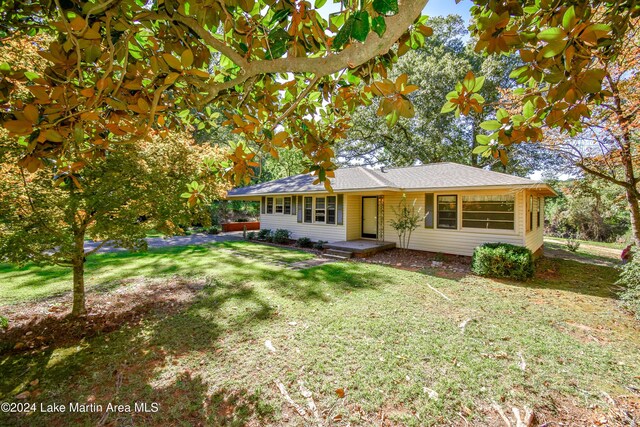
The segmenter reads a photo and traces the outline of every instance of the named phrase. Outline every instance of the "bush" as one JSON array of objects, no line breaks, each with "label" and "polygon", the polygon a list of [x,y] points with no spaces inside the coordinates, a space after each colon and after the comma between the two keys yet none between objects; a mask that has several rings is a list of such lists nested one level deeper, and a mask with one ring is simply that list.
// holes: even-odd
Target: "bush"
[{"label": "bush", "polygon": [[304,237],[302,237],[298,239],[296,243],[297,246],[303,248],[311,248],[313,247],[313,243],[310,238]]},{"label": "bush", "polygon": [[253,231],[249,231],[251,232],[248,232],[247,237],[248,240],[256,240],[257,236],[257,233]]},{"label": "bush", "polygon": [[569,238],[567,238],[566,243],[565,245],[570,252],[575,252],[579,249],[580,245],[580,242],[571,237]]},{"label": "bush", "polygon": [[8,320],[7,318],[0,315],[0,329],[7,329],[9,324]]},{"label": "bush", "polygon": [[281,244],[288,243],[290,235],[291,234],[289,230],[283,229],[277,229],[273,235],[272,240],[275,243]]},{"label": "bush", "polygon": [[472,271],[477,274],[482,276],[500,278],[510,278],[518,280],[522,280],[533,277],[534,273],[534,265],[533,256],[530,250],[524,247],[501,243],[488,243],[477,247],[474,251],[472,261]]},{"label": "bush", "polygon": [[270,241],[271,239],[271,230],[269,229],[260,229],[258,233],[257,238],[259,240],[266,241]]},{"label": "bush", "polygon": [[237,218],[235,222],[242,223],[250,222],[249,218],[243,217],[239,218]]},{"label": "bush", "polygon": [[634,255],[629,262],[622,267],[622,271],[616,284],[623,287],[623,289],[620,294],[620,300],[625,308],[635,313],[636,318],[640,320],[640,256],[634,253]]},{"label": "bush", "polygon": [[313,246],[313,248],[319,250],[323,250],[324,248],[324,244],[328,243],[326,242],[328,241],[318,240]]},{"label": "bush", "polygon": [[215,235],[219,234],[220,230],[221,229],[217,226],[212,226],[207,229],[207,233],[211,235]]}]

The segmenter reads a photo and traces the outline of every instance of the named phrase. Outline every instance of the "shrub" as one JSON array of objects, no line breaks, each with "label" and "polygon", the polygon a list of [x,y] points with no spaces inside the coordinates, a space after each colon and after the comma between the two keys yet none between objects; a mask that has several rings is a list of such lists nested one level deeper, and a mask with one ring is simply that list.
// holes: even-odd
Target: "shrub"
[{"label": "shrub", "polygon": [[575,252],[579,249],[580,245],[580,242],[571,237],[567,238],[565,245],[570,252]]},{"label": "shrub", "polygon": [[9,324],[8,320],[7,318],[0,315],[0,329],[7,329]]},{"label": "shrub", "polygon": [[212,226],[207,229],[207,233],[211,235],[215,235],[219,234],[220,230],[221,229],[217,226]]},{"label": "shrub", "polygon": [[620,299],[623,306],[629,310],[635,313],[636,318],[640,320],[640,257],[635,254],[630,261],[623,266],[620,276],[616,284],[623,288],[620,294]]},{"label": "shrub", "polygon": [[245,217],[240,217],[242,218],[238,218],[237,217],[236,222],[241,223],[251,222],[250,221],[249,219]]},{"label": "shrub", "polygon": [[311,248],[313,247],[313,243],[310,238],[304,237],[302,237],[298,239],[296,243],[297,246],[303,248]]},{"label": "shrub", "polygon": [[258,233],[257,238],[258,240],[269,241],[271,238],[271,230],[269,229],[260,229]]},{"label": "shrub", "polygon": [[257,236],[257,233],[253,231],[249,231],[247,235],[248,240],[256,240]]},{"label": "shrub", "polygon": [[324,248],[324,244],[328,243],[326,242],[328,241],[318,240],[313,246],[313,248],[319,250],[323,250]]},{"label": "shrub", "polygon": [[274,233],[272,238],[272,242],[280,244],[288,243],[290,235],[290,231],[285,229],[277,229]]},{"label": "shrub", "polygon": [[501,278],[510,278],[518,280],[522,280],[533,277],[534,273],[534,265],[533,256],[530,250],[524,247],[501,243],[488,243],[477,247],[474,251],[472,261],[472,271],[481,276]]}]

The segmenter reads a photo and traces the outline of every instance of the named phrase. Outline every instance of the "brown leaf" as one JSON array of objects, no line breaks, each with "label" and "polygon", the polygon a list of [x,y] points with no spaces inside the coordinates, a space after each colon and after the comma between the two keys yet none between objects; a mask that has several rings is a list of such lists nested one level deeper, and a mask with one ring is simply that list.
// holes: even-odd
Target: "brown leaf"
[{"label": "brown leaf", "polygon": [[17,399],[26,399],[30,397],[31,396],[31,392],[27,391],[23,391],[25,392],[20,393],[14,397]]},{"label": "brown leaf", "polygon": [[339,398],[344,398],[345,396],[345,390],[343,388],[339,388],[335,390],[335,392]]}]

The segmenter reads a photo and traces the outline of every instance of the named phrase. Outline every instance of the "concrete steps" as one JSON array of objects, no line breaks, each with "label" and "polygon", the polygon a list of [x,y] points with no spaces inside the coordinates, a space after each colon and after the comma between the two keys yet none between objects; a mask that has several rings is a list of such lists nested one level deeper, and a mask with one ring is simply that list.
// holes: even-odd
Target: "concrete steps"
[{"label": "concrete steps", "polygon": [[349,259],[353,257],[353,253],[354,252],[335,249],[330,249],[325,252],[324,256],[329,258],[342,259]]}]

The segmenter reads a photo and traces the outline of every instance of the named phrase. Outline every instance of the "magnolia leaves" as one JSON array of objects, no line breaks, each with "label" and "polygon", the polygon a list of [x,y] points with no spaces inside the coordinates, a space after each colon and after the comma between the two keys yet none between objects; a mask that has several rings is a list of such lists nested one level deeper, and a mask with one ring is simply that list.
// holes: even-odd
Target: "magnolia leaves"
[{"label": "magnolia leaves", "polygon": [[388,126],[394,126],[401,117],[409,118],[414,117],[415,113],[413,105],[407,96],[411,93],[419,89],[419,86],[407,84],[408,78],[407,74],[402,74],[394,82],[388,79],[384,79],[379,82],[375,82],[370,85],[365,87],[365,93],[371,93],[373,96],[382,97],[377,114],[385,117]]},{"label": "magnolia leaves", "polygon": [[203,192],[205,188],[204,184],[201,184],[195,181],[187,184],[187,192],[181,194],[181,198],[187,199],[187,203],[190,207],[194,207],[198,204],[205,202],[206,198]]},{"label": "magnolia leaves", "polygon": [[341,27],[333,41],[332,45],[333,49],[340,49],[351,39],[364,43],[370,31],[374,31],[378,36],[382,37],[386,31],[386,23],[384,17],[390,15],[398,13],[399,9],[397,0],[373,0],[372,7],[373,11],[360,10],[353,13],[347,18],[343,26]]},{"label": "magnolia leaves", "polygon": [[472,110],[478,113],[482,112],[484,102],[484,98],[478,93],[482,88],[485,81],[485,77],[476,77],[473,72],[469,71],[462,82],[457,84],[455,90],[446,95],[447,101],[441,109],[441,113],[454,112],[457,118],[461,114],[468,115]]}]

